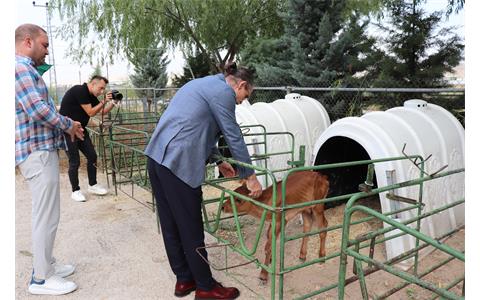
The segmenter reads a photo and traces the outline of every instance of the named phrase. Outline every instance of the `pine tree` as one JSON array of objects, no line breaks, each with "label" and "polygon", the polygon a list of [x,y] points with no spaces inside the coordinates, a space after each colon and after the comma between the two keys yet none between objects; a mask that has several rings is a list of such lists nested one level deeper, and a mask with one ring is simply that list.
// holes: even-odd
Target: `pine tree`
[{"label": "pine tree", "polygon": [[183,69],[183,74],[178,76],[174,76],[172,80],[172,84],[176,87],[180,87],[189,81],[193,79],[203,77],[211,74],[210,62],[210,58],[205,54],[197,50],[196,53],[186,57],[186,63]]},{"label": "pine tree", "polygon": [[[462,59],[464,46],[460,37],[453,32],[453,28],[440,28],[443,12],[426,13],[420,6],[423,1],[411,0],[413,1],[394,0],[389,3],[387,12],[389,17],[387,24],[381,25],[388,35],[380,41],[386,49],[371,75],[377,77],[372,83],[372,87],[439,88],[448,86],[449,84],[444,75],[448,72],[452,72]],[[381,105],[385,108],[402,105],[405,100],[416,98],[434,102],[451,111],[460,108],[464,108],[464,96],[454,99],[445,97],[441,98],[437,94],[432,100],[432,95],[424,93],[410,93],[406,94],[392,93],[375,94],[378,99],[383,99]]]},{"label": "pine tree", "polygon": [[409,1],[398,0],[392,2],[389,6],[390,21],[383,27],[389,34],[381,41],[385,48],[384,56],[377,65],[378,78],[374,82],[374,86],[381,87],[443,87],[449,84],[444,80],[444,74],[452,71],[462,59],[464,46],[459,36],[453,33],[452,28],[439,28],[442,17],[442,12],[435,12],[428,15],[420,6],[420,1],[415,0]]},{"label": "pine tree", "polygon": [[250,43],[242,53],[242,65],[249,65],[255,68],[257,76],[256,81],[256,85],[261,86],[273,86],[296,85],[297,81],[292,77],[292,64],[291,60],[293,55],[291,47],[291,43],[285,35],[277,39],[258,39]]},{"label": "pine tree", "polygon": [[[369,23],[369,19],[354,11],[346,15],[347,0],[289,0],[284,15],[285,32],[281,38],[265,40],[249,45],[249,49],[243,52],[243,59],[256,68],[258,76],[258,82],[278,86],[291,85],[309,87],[340,87],[359,86],[365,80],[364,76],[368,76],[367,70],[374,64],[376,55],[375,40],[367,36],[365,31]],[[322,101],[332,115],[332,119],[337,119],[336,113],[342,113],[351,108],[354,96],[344,94],[340,95],[333,93],[304,93]]]},{"label": "pine tree", "polygon": [[[293,84],[304,86],[319,86],[342,85],[338,80],[348,83],[352,76],[366,70],[372,63],[372,54],[375,40],[366,36],[365,31],[368,24],[368,19],[361,19],[360,15],[354,12],[346,18],[344,11],[346,7],[346,0],[289,0],[287,10],[284,14],[285,32],[281,38],[265,40],[249,45],[249,49],[243,52],[243,58],[249,63],[254,65],[257,70],[260,81],[268,81],[261,77],[271,77],[282,80],[276,85]],[[268,75],[271,71],[275,76]]]},{"label": "pine tree", "polygon": [[[168,79],[166,69],[169,62],[165,54],[165,48],[152,49],[148,48],[149,49],[140,49],[129,57],[130,62],[134,65],[134,74],[129,76],[133,85],[138,88],[165,88]],[[137,94],[142,97],[147,97],[147,101],[153,99],[154,94],[152,90],[138,90]],[[155,97],[161,95],[161,92],[155,91]]]},{"label": "pine tree", "polygon": [[93,77],[98,75],[99,76],[103,76],[102,73],[102,71],[99,63],[96,64],[98,65],[96,65],[94,70],[90,76],[89,79],[93,78]]}]

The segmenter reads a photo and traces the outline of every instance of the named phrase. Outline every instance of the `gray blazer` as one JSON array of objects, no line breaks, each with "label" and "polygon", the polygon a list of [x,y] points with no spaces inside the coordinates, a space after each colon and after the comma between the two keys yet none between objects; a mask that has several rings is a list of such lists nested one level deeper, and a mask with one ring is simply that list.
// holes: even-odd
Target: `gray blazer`
[{"label": "gray blazer", "polygon": [[[224,135],[233,158],[239,161],[251,164],[249,154],[235,117],[235,110],[236,104],[234,91],[226,82],[223,73],[192,80],[179,89],[158,122],[150,141],[145,150],[146,155],[169,169],[184,182],[193,188],[200,186],[204,180],[206,163],[213,153],[218,153],[216,146],[220,133]],[[245,178],[252,174],[254,170],[237,166],[239,178]]]}]

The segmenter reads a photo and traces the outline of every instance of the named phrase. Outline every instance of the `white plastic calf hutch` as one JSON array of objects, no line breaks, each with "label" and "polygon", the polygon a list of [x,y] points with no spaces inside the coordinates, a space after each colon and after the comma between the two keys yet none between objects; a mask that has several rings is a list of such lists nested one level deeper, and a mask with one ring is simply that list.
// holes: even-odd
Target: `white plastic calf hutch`
[{"label": "white plastic calf hutch", "polygon": [[[421,155],[424,159],[431,155],[426,162],[425,171],[430,174],[438,170],[443,166],[448,165],[447,171],[464,167],[464,128],[451,113],[439,106],[415,99],[406,101],[403,107],[396,107],[383,112],[371,112],[359,117],[349,117],[338,120],[325,130],[316,142],[313,150],[316,165],[320,164],[373,159],[403,156],[402,149],[406,143],[405,152],[409,155]],[[426,182],[423,191],[424,213],[464,197],[464,172]],[[407,160],[375,164],[376,183],[379,188],[419,177],[419,169]],[[422,231],[432,237],[438,237],[459,226],[464,224],[464,204],[422,220]],[[337,175],[333,169],[329,175],[331,196],[344,194],[358,191],[358,184],[365,180],[367,166],[351,167],[349,170],[341,169]],[[387,258],[391,258],[414,247],[414,239],[404,236],[386,242]],[[386,193],[381,193],[380,198],[382,213],[401,208],[403,204],[386,199]],[[418,200],[418,186],[395,190],[396,195]],[[404,220],[414,216],[408,210],[393,217]]]},{"label": "white plastic calf hutch", "polygon": [[[289,132],[293,134],[295,141],[295,153],[298,153],[299,145],[305,145],[305,166],[312,166],[312,152],[315,141],[319,138],[321,133],[330,125],[330,119],[325,109],[320,102],[312,98],[300,95],[295,93],[285,95],[285,99],[279,99],[271,103],[256,103],[252,105],[245,101],[236,107],[236,117],[239,125],[263,125],[267,132]],[[281,152],[291,148],[291,138],[283,133],[279,135],[269,135],[267,138],[267,153]],[[287,161],[292,159],[289,155],[278,155],[269,157],[267,163],[269,169],[274,170],[288,167]],[[258,155],[265,154],[265,150],[261,147],[249,146],[249,153]],[[253,137],[245,136],[246,143],[257,142],[258,137]],[[262,133],[261,128],[252,127],[250,133]],[[282,179],[283,173],[275,173],[277,180]],[[265,185],[264,179],[262,182]]]}]

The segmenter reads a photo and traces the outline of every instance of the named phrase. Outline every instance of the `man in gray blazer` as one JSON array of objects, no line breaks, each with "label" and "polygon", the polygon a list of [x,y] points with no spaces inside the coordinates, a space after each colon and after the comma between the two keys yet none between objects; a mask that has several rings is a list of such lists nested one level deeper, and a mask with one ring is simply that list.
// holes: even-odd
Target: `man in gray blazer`
[{"label": "man in gray blazer", "polygon": [[[170,265],[177,278],[174,294],[179,297],[185,296],[196,289],[195,299],[236,299],[239,295],[239,290],[233,287],[224,287],[213,279],[209,265],[195,252],[200,247],[203,256],[208,257],[204,247],[204,235],[201,211],[202,194],[201,185],[204,180],[206,162],[215,162],[213,155],[219,153],[216,145],[219,135],[223,134],[234,159],[251,165],[249,154],[235,117],[235,106],[248,97],[252,90],[253,78],[252,72],[245,68],[237,68],[235,64],[231,64],[226,67],[226,74],[219,74],[189,81],[177,92],[159,121],[144,154],[149,157],[147,165],[150,179],[155,198],[165,246]],[[258,197],[262,191],[253,169],[237,166],[238,176],[246,181],[251,197]],[[235,171],[229,163],[216,161],[220,171],[226,177],[235,176]]]}]

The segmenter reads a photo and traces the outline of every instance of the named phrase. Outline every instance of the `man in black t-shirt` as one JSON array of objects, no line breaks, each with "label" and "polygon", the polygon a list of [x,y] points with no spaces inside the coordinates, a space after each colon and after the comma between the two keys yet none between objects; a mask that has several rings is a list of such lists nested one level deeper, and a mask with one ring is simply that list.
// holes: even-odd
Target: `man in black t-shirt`
[{"label": "man in black t-shirt", "polygon": [[[73,86],[66,92],[62,100],[60,110],[60,114],[67,116],[76,121],[79,121],[84,129],[85,136],[83,141],[77,139],[72,142],[70,138],[66,138],[67,146],[67,155],[69,159],[69,171],[68,171],[70,182],[72,186],[72,199],[79,202],[87,201],[80,189],[78,175],[78,171],[80,164],[79,150],[84,154],[87,159],[87,170],[89,183],[88,192],[100,195],[104,195],[108,193],[107,189],[97,183],[96,177],[97,155],[88,133],[86,129],[89,119],[99,113],[107,114],[114,106],[111,93],[107,93],[101,102],[96,98],[104,93],[108,80],[104,77],[95,74],[87,84]],[[109,104],[105,105],[108,101]]]}]

